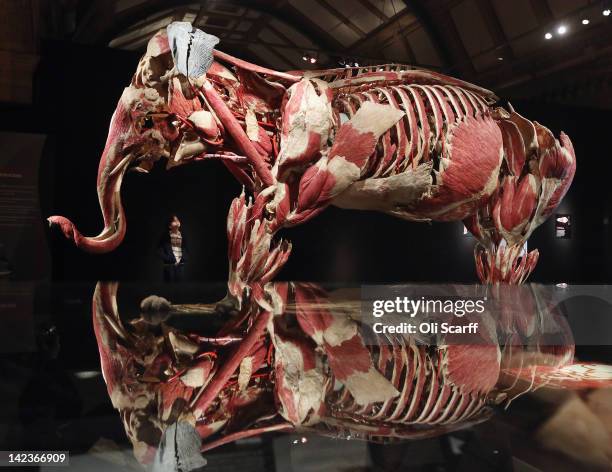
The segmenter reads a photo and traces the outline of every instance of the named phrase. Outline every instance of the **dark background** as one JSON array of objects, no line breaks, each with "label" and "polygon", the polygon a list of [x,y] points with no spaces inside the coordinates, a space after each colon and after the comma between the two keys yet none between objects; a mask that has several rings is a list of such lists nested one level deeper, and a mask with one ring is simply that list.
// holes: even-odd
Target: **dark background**
[{"label": "dark background", "polygon": [[[0,113],[0,126],[6,130],[44,133],[49,135],[41,166],[41,207],[43,215],[60,214],[72,219],[83,234],[96,235],[102,227],[95,186],[98,162],[115,105],[136,67],[140,54],[61,41],[50,41],[42,45],[42,60],[35,79],[34,107],[4,106]],[[162,166],[147,174],[130,173],[124,180],[122,195],[128,223],[127,239],[113,254],[91,256],[78,250],[57,231],[47,231],[52,257],[52,276],[54,281],[73,281],[107,279],[159,281],[161,277],[161,264],[156,255],[156,247],[169,215],[176,212],[182,220],[191,255],[187,271],[188,279],[196,281],[218,281],[227,279],[225,220],[230,201],[240,193],[240,186],[220,163],[196,163],[166,171]],[[381,214],[350,211],[331,208],[307,224],[282,233],[294,244],[293,254],[278,278],[286,279],[349,282],[447,281],[476,282],[472,252],[475,239],[463,235],[461,223],[434,224],[410,223]],[[549,127],[557,136],[560,130],[566,131],[574,142],[578,163],[575,181],[557,213],[570,213],[572,220],[572,239],[556,239],[553,218],[537,229],[529,242],[529,249],[540,249],[540,260],[530,280],[538,282],[602,283],[612,280],[609,219],[612,206],[610,152],[607,143],[610,135],[609,112],[533,102],[512,103],[518,112]]]}]

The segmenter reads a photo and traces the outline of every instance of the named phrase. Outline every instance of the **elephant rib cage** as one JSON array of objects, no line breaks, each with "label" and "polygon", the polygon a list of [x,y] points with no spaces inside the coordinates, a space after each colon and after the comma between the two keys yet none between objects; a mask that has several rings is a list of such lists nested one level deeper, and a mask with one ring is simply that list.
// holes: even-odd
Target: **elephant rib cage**
[{"label": "elephant rib cage", "polygon": [[449,425],[473,419],[481,413],[486,401],[486,393],[465,391],[448,379],[447,364],[447,349],[443,347],[432,347],[416,344],[412,339],[401,336],[385,335],[388,337],[373,340],[368,347],[374,363],[381,374],[390,381],[399,393],[396,397],[386,401],[362,405],[357,404],[345,384],[337,383],[334,391],[329,394],[328,406],[331,416],[338,419],[347,419],[372,425],[388,424],[407,425]]},{"label": "elephant rib cage", "polygon": [[335,99],[334,109],[340,114],[341,120],[352,118],[362,105],[367,101],[391,106],[404,112],[404,117],[382,135],[371,157],[363,178],[380,178],[399,174],[422,163],[432,161],[434,171],[439,171],[443,158],[450,156],[446,151],[448,133],[455,126],[469,117],[480,117],[491,111],[487,100],[475,92],[459,86],[449,85],[409,85],[399,84],[378,86],[363,90],[342,92]]}]

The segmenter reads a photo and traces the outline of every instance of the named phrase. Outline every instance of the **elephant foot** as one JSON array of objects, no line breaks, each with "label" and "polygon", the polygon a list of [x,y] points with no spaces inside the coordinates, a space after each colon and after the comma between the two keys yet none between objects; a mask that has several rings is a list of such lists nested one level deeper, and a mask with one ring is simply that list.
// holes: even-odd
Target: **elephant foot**
[{"label": "elephant foot", "polygon": [[538,249],[528,252],[524,249],[522,244],[510,245],[502,244],[486,246],[479,243],[475,246],[474,254],[478,276],[482,284],[497,284],[501,283],[510,284],[520,284],[524,282],[536,266],[539,256]]}]

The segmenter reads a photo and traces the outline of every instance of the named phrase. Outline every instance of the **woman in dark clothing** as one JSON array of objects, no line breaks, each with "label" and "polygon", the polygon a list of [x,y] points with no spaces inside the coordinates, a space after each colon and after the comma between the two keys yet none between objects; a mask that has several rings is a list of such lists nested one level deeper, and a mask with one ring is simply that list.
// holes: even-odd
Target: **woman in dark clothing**
[{"label": "woman in dark clothing", "polygon": [[179,282],[183,280],[184,276],[184,267],[187,260],[187,249],[184,238],[180,232],[181,222],[177,216],[173,215],[168,222],[168,228],[161,240],[159,246],[159,253],[164,265],[163,272],[165,282]]}]

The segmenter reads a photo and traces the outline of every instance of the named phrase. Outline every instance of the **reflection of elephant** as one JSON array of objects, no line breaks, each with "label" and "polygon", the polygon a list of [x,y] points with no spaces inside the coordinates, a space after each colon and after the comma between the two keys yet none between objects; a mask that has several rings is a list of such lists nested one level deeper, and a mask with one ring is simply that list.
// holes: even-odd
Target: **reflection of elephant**
[{"label": "reflection of elephant", "polygon": [[[309,431],[327,435],[379,441],[432,437],[485,420],[492,412],[491,406],[509,403],[518,396],[545,386],[556,388],[580,388],[612,386],[612,373],[607,365],[574,363],[571,333],[563,318],[545,310],[515,311],[498,316],[496,308],[484,314],[477,338],[440,337],[435,344],[420,344],[410,335],[376,335],[369,325],[360,322],[360,299],[334,297],[315,284],[286,282],[246,286],[237,311],[230,317],[216,316],[211,305],[173,305],[164,299],[149,297],[141,306],[144,312],[140,318],[125,324],[119,314],[116,302],[117,283],[98,283],[93,300],[93,320],[104,376],[113,405],[119,410],[139,461],[151,462],[166,428],[176,424],[200,433],[203,452],[238,439],[274,431]],[[173,327],[172,314],[206,316],[206,333],[187,332]],[[524,298],[522,306],[543,306],[536,293],[527,287],[521,292],[514,291],[512,296]]]},{"label": "reflection of elephant", "polygon": [[564,133],[558,142],[548,129],[517,114],[512,108],[497,107],[493,92],[441,74],[404,65],[396,65],[282,73],[242,61],[212,48],[219,40],[184,23],[174,23],[151,39],[131,83],[119,99],[99,166],[97,186],[105,227],[97,237],[83,237],[66,217],[49,217],[77,246],[92,252],[107,252],[119,246],[126,232],[126,221],[120,198],[121,180],[129,167],[145,172],[162,157],[168,158],[168,167],[204,159],[219,159],[254,195],[253,202],[242,197],[234,201],[228,219],[230,265],[233,276],[245,282],[270,280],[285,262],[290,251],[290,244],[271,245],[272,236],[280,229],[307,221],[331,204],[346,208],[376,210],[409,220],[464,221],[480,242],[475,256],[481,281],[521,283],[534,268],[539,253],[520,254],[525,239],[549,216],[565,194],[573,178],[576,163],[571,142]]}]

